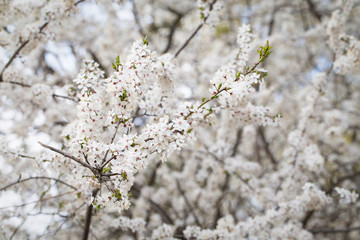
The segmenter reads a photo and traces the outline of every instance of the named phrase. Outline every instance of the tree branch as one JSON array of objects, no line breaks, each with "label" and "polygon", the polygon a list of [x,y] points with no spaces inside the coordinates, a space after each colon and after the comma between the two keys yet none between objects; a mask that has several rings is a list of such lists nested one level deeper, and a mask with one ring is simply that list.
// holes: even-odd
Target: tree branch
[{"label": "tree branch", "polygon": [[322,18],[321,14],[316,10],[316,6],[314,4],[311,0],[306,0],[307,4],[308,4],[310,13],[319,21],[321,22],[321,18]]},{"label": "tree branch", "polygon": [[140,22],[140,20],[137,10],[136,5],[134,0],[129,0],[132,4],[132,12],[134,16],[136,24],[138,28],[138,30],[140,34],[143,38],[147,35],[146,34]]},{"label": "tree branch", "polygon": [[[0,74],[0,82],[3,82],[3,76],[4,72],[10,65],[23,48],[28,44],[30,40],[26,40],[17,48],[13,54],[5,65]],[[47,26],[49,22],[45,22],[39,29],[39,33],[41,33],[43,29]],[[21,83],[11,82],[10,83],[22,85]],[[28,86],[27,84],[23,84],[24,86]]]},{"label": "tree branch", "polygon": [[[82,240],[87,240],[89,235],[90,229],[91,220],[92,216],[93,208],[93,203],[92,203],[88,206],[86,214],[84,230]],[[95,198],[99,190],[100,189],[97,189],[93,190],[93,197]]]},{"label": "tree branch", "polygon": [[277,162],[274,156],[270,150],[269,144],[267,140],[266,139],[264,131],[262,127],[259,127],[258,130],[258,132],[262,141],[263,142],[266,154],[268,155],[272,163],[275,167],[277,166]]},{"label": "tree branch", "polygon": [[68,191],[70,192],[66,192],[58,195],[45,198],[41,198],[38,200],[34,201],[21,204],[12,206],[0,207],[0,209],[4,209],[13,208],[22,207],[32,204],[41,202],[52,199],[58,198],[71,193],[73,193],[76,191]]},{"label": "tree branch", "polygon": [[[203,27],[206,22],[206,21],[210,15],[210,13],[204,18],[204,19],[202,23],[198,25],[198,26],[195,30],[190,36],[183,44],[175,54],[174,57],[175,59],[181,52],[189,43],[195,36],[202,27]],[[217,0],[214,0],[211,4],[210,2],[209,12],[210,12],[212,11],[213,7]]]},{"label": "tree branch", "polygon": [[186,204],[193,216],[196,224],[201,227],[202,226],[199,220],[199,219],[195,213],[193,208],[188,199],[186,196],[185,192],[183,190],[180,185],[179,181],[177,179],[176,181],[177,187],[179,191],[184,198]]},{"label": "tree branch", "polygon": [[180,22],[183,16],[183,14],[173,9],[169,8],[168,9],[169,11],[175,14],[176,14],[176,18],[173,23],[170,27],[170,31],[169,31],[167,44],[165,48],[162,53],[164,54],[168,52],[170,49],[172,45],[173,39],[173,37]]},{"label": "tree branch", "polygon": [[84,162],[79,159],[64,152],[55,148],[44,144],[40,142],[38,142],[41,146],[50,150],[58,153],[66,157],[71,159],[85,167],[88,168],[96,175],[97,172],[95,168],[85,162]]},{"label": "tree branch", "polygon": [[39,176],[35,177],[31,177],[20,180],[20,179],[17,181],[7,185],[5,187],[1,188],[0,187],[0,191],[6,190],[8,188],[15,185],[26,181],[40,179],[54,180],[55,181],[63,184],[75,190],[77,190],[77,188],[59,179],[51,177],[42,176]]},{"label": "tree branch", "polygon": [[[174,225],[174,221],[172,219],[163,208],[156,203],[152,200],[150,198],[146,198],[150,205],[153,210],[159,214],[164,222],[171,225]],[[131,193],[135,196],[133,197],[139,197],[140,195],[140,191],[138,187],[134,185],[131,189]]]},{"label": "tree branch", "polygon": [[353,227],[342,229],[333,229],[329,228],[319,229],[313,229],[309,230],[311,233],[316,234],[323,233],[323,234],[340,233],[347,233],[351,231],[356,231],[360,230],[360,226],[355,226],[357,227]]}]

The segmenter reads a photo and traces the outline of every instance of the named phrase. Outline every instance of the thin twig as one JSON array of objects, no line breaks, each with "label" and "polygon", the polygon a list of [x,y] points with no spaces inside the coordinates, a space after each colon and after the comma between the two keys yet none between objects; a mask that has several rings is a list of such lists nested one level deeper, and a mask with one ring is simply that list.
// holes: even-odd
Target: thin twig
[{"label": "thin twig", "polygon": [[17,232],[25,222],[26,219],[23,219],[23,220],[19,226],[15,229],[13,233],[9,239],[10,240],[12,240],[14,236],[15,236]]},{"label": "thin twig", "polygon": [[154,210],[158,213],[159,213],[163,221],[168,224],[174,225],[174,221],[171,218],[161,207],[162,206],[160,206],[151,199],[149,198],[147,199],[151,206],[153,210]]},{"label": "thin twig", "polygon": [[242,133],[242,128],[239,128],[237,131],[235,143],[233,147],[231,157],[237,156],[236,155],[238,150],[238,146],[240,145]]},{"label": "thin twig", "polygon": [[309,6],[309,10],[312,15],[320,22],[321,22],[322,15],[316,10],[316,6],[314,4],[311,0],[306,0],[306,1]]},{"label": "thin twig", "polygon": [[[117,126],[115,127],[115,131],[111,140],[111,144],[110,142],[111,145],[114,141],[116,137],[117,133],[120,123],[121,123],[123,122],[119,120]],[[107,162],[106,159],[110,149],[109,148],[106,152],[102,162],[103,162],[101,169],[106,165],[105,163]]]},{"label": "thin twig", "polygon": [[38,200],[34,201],[21,204],[17,205],[2,207],[0,207],[0,209],[4,209],[13,208],[23,207],[28,205],[37,203],[52,199],[58,198],[71,193],[73,193],[76,191],[68,191],[70,192],[65,192],[65,193],[50,197],[46,198],[42,198]]},{"label": "thin twig", "polygon": [[104,71],[104,77],[105,79],[108,78],[109,75],[107,71],[105,66],[102,64],[100,60],[96,54],[96,53],[91,50],[89,50],[89,52],[95,62],[99,64],[100,69]]},{"label": "thin twig", "polygon": [[27,40],[21,44],[15,51],[6,64],[2,70],[0,74],[0,82],[4,81],[3,80],[3,74],[5,70],[13,61],[19,53],[29,42],[29,40]]},{"label": "thin twig", "polygon": [[357,227],[353,227],[342,229],[333,229],[329,228],[319,229],[314,229],[308,230],[312,233],[315,234],[324,233],[322,234],[339,233],[347,233],[351,231],[355,231],[360,230],[360,226],[355,226]]},{"label": "thin twig", "polygon": [[97,173],[96,169],[90,165],[85,162],[84,162],[79,159],[64,152],[60,150],[53,147],[47,145],[40,142],[37,142],[42,146],[50,150],[58,153],[66,157],[71,159],[85,167],[88,168],[95,174]]},{"label": "thin twig", "polygon": [[[160,215],[163,221],[164,222],[168,224],[174,225],[174,221],[172,219],[162,207],[149,198],[146,198],[148,202],[149,202],[152,209]],[[140,196],[140,192],[139,188],[135,185],[131,188],[131,192],[135,198]]]},{"label": "thin twig", "polygon": [[86,0],[79,0],[79,1],[75,3],[75,7],[76,6],[81,3],[85,1]]},{"label": "thin twig", "polygon": [[101,165],[100,169],[102,169],[112,160],[117,157],[117,155],[113,155],[113,156]]},{"label": "thin twig", "polygon": [[179,191],[184,198],[186,204],[193,216],[196,224],[201,227],[202,226],[199,220],[199,219],[195,213],[193,208],[188,199],[186,196],[186,195],[183,189],[182,189],[178,180],[176,180],[177,187]]},{"label": "thin twig", "polygon": [[[202,23],[198,25],[198,26],[195,30],[190,36],[183,44],[175,54],[174,57],[175,59],[181,52],[189,43],[195,36],[202,27],[203,27],[206,22],[206,21],[210,15],[210,13],[204,18],[204,19]],[[216,2],[218,0],[214,0],[211,4],[210,2],[209,10],[210,10],[209,12],[211,12],[213,8],[213,6]]]},{"label": "thin twig", "polygon": [[165,48],[162,53],[164,54],[168,52],[170,49],[172,45],[173,39],[173,37],[176,31],[178,26],[179,26],[180,22],[184,15],[181,13],[169,7],[168,10],[176,15],[176,18],[170,27],[170,30],[167,39],[167,44]]},{"label": "thin twig", "polygon": [[75,102],[77,102],[75,99],[70,97],[56,94],[53,94],[52,97],[55,98],[61,98],[69,100]]},{"label": "thin twig", "polygon": [[134,0],[129,0],[132,4],[132,12],[134,16],[135,21],[139,32],[142,37],[144,38],[146,35],[146,34],[141,24],[137,10],[136,5]]},{"label": "thin twig", "polygon": [[19,183],[20,183],[31,180],[42,179],[53,180],[69,187],[75,190],[77,190],[77,188],[59,179],[51,177],[42,176],[39,176],[35,177],[31,177],[23,179],[20,180],[20,179],[15,182],[12,183],[2,188],[0,188],[0,191],[6,190],[6,189]]},{"label": "thin twig", "polygon": [[[0,74],[0,82],[3,82],[3,76],[4,72],[10,65],[14,60],[16,57],[24,47],[28,44],[30,40],[26,40],[17,48],[13,54],[5,65]],[[41,33],[43,29],[47,26],[49,22],[45,22],[39,29],[39,33]],[[14,81],[13,84],[16,84]]]},{"label": "thin twig", "polygon": [[262,127],[259,127],[258,130],[258,132],[262,141],[264,145],[264,148],[266,153],[269,157],[272,163],[276,168],[277,165],[277,161],[271,151],[269,146],[269,142],[266,139],[264,131]]}]

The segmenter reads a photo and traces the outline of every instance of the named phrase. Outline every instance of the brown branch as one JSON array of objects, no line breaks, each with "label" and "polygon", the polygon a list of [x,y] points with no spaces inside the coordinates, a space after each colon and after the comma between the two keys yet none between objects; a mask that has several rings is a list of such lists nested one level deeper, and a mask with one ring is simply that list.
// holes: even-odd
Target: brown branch
[{"label": "brown branch", "polygon": [[52,97],[55,98],[61,98],[69,100],[75,102],[77,102],[75,99],[70,97],[56,94],[53,94]]},{"label": "brown branch", "polygon": [[[0,74],[0,82],[3,82],[3,76],[4,72],[10,65],[14,60],[16,57],[24,47],[28,44],[30,40],[26,40],[17,48],[13,54],[5,65]],[[45,22],[39,29],[39,33],[41,33],[43,29],[47,26],[49,22]],[[11,82],[14,84],[18,84],[19,83]],[[21,85],[20,83],[19,85]],[[24,85],[26,85],[25,83]]]},{"label": "brown branch", "polygon": [[97,172],[95,168],[85,162],[84,162],[79,159],[64,152],[55,148],[44,144],[40,142],[38,142],[41,146],[50,150],[58,153],[64,156],[73,160],[83,166],[90,169],[96,176],[96,174]]},{"label": "brown branch", "polygon": [[269,23],[269,27],[267,28],[269,28],[268,32],[268,36],[271,36],[274,28],[275,20],[276,18],[275,17],[277,12],[279,8],[277,8],[275,7],[272,12],[271,15],[271,19]]},{"label": "brown branch", "polygon": [[[3,80],[3,76],[4,72],[10,65],[14,60],[20,52],[30,41],[31,40],[27,40],[23,42],[22,42],[20,46],[17,48],[3,68],[0,73],[0,82],[4,82]],[[39,27],[39,33],[43,33],[41,32],[48,26],[49,22],[49,20]],[[8,83],[20,85],[24,87],[30,87],[30,85],[21,83],[14,82],[12,81],[8,81]],[[80,3],[86,0],[80,0],[73,5],[77,6]],[[69,10],[68,8],[67,10]]]},{"label": "brown branch", "polygon": [[[352,174],[341,177],[334,183],[332,183],[328,190],[327,190],[324,192],[328,195],[332,193],[334,191],[335,187],[339,186],[342,182],[348,179],[351,179],[360,176],[360,171],[357,171]],[[302,219],[302,224],[303,228],[306,228],[308,222],[315,212],[316,211],[312,210],[308,212],[307,212],[303,220]]]},{"label": "brown branch", "polygon": [[13,81],[6,81],[4,82],[1,75],[0,76],[0,82],[7,83],[15,85],[18,85],[23,87],[30,88],[31,86],[31,85],[19,82]]},{"label": "brown branch", "polygon": [[311,0],[306,0],[306,1],[309,6],[309,10],[312,15],[319,21],[321,22],[321,18],[322,18],[321,14],[316,10],[316,6],[314,4]]},{"label": "brown branch", "polygon": [[6,190],[8,188],[15,185],[26,181],[40,179],[54,180],[55,181],[63,184],[75,190],[77,190],[77,188],[59,179],[51,177],[42,176],[38,176],[36,177],[31,177],[20,180],[20,179],[13,183],[9,184],[2,188],[0,188],[0,191]]},{"label": "brown branch", "polygon": [[157,173],[157,169],[160,167],[161,163],[161,161],[159,161],[155,166],[153,171],[150,177],[148,182],[148,186],[152,186],[155,182]]},{"label": "brown branch", "polygon": [[25,222],[26,220],[27,219],[23,219],[19,226],[15,229],[13,233],[9,239],[10,240],[12,240],[16,234],[17,232]]},{"label": "brown branch", "polygon": [[[106,160],[108,154],[110,149],[109,148],[106,152],[102,162],[103,163],[101,167],[100,166],[101,171],[102,169],[109,161],[113,159],[114,156],[107,161]],[[111,144],[114,142],[114,141],[116,137],[117,133],[120,123],[124,122],[119,120],[118,123],[115,128],[115,131],[112,137],[110,145]]]},{"label": "brown branch", "polygon": [[[168,224],[174,225],[174,221],[172,219],[162,207],[149,198],[146,198],[146,199],[149,203],[152,209],[159,214],[163,221]],[[135,185],[131,188],[131,192],[135,198],[140,196],[140,192],[139,188]]]},{"label": "brown branch", "polygon": [[202,226],[199,220],[199,219],[195,213],[193,208],[191,204],[186,196],[186,194],[183,189],[182,189],[178,180],[176,180],[177,187],[179,191],[184,198],[186,204],[189,210],[193,216],[195,220],[195,223],[199,226],[201,227]]},{"label": "brown branch", "polygon": [[238,150],[238,146],[240,145],[242,133],[242,128],[239,128],[237,131],[237,133],[235,143],[233,147],[231,157],[232,157],[236,156]]},{"label": "brown branch", "polygon": [[[212,227],[215,228],[219,219],[221,218],[221,211],[220,206],[221,202],[225,195],[225,194],[222,194],[217,200],[215,205],[216,207],[216,214],[213,222]],[[221,188],[222,192],[223,193],[227,190],[230,179],[230,174],[227,172],[225,172],[226,176],[224,183]]]},{"label": "brown branch", "polygon": [[19,53],[29,42],[29,40],[27,40],[21,44],[15,51],[8,61],[5,65],[0,74],[0,82],[3,82],[3,74],[5,70],[13,61]]},{"label": "brown branch", "polygon": [[[204,19],[202,23],[198,25],[198,26],[195,30],[190,36],[183,44],[175,54],[174,57],[175,59],[181,52],[189,43],[195,36],[198,32],[204,25],[206,22],[206,21],[210,15],[210,13],[209,13]],[[218,0],[214,0],[211,4],[210,2],[209,11],[210,12],[213,10],[213,6],[216,2]]]},{"label": "brown branch", "polygon": [[79,1],[75,3],[75,7],[76,6],[81,3],[85,1],[86,0],[79,0]]},{"label": "brown branch", "polygon": [[109,75],[105,67],[101,62],[100,60],[95,53],[96,52],[94,52],[90,50],[89,51],[89,52],[94,61],[99,64],[100,70],[101,68],[104,72],[104,78],[108,78]]},{"label": "brown branch", "polygon": [[147,35],[146,34],[141,24],[139,16],[137,10],[136,5],[134,0],[129,0],[132,4],[132,12],[134,16],[137,27],[140,34],[143,38]]},{"label": "brown branch", "polygon": [[170,27],[170,30],[167,39],[167,44],[165,48],[162,53],[164,54],[168,52],[170,49],[172,45],[173,39],[173,37],[176,31],[178,26],[179,26],[180,22],[184,15],[182,13],[178,12],[175,10],[171,8],[168,8],[168,10],[176,15],[176,18],[173,23]]},{"label": "brown branch", "polygon": [[353,227],[342,229],[333,229],[329,228],[319,229],[313,229],[309,230],[311,233],[316,234],[323,233],[323,234],[340,233],[347,233],[351,231],[356,231],[360,230],[360,226],[355,226],[357,227]]},{"label": "brown branch", "polygon": [[0,209],[4,209],[13,208],[22,207],[32,204],[41,202],[52,199],[58,198],[71,193],[73,193],[76,191],[68,191],[70,192],[66,192],[55,196],[53,196],[46,198],[41,198],[38,200],[34,201],[21,204],[17,205],[4,207],[0,207]]},{"label": "brown branch", "polygon": [[158,213],[159,213],[163,221],[168,224],[173,225],[174,225],[174,221],[171,218],[166,212],[166,211],[163,210],[161,206],[154,202],[152,199],[148,198],[147,200],[148,200],[150,204],[152,209],[156,211]]},{"label": "brown branch", "polygon": [[277,161],[274,156],[270,150],[269,142],[266,139],[264,131],[262,127],[259,127],[258,130],[258,132],[262,141],[263,142],[266,154],[268,155],[272,163],[276,168],[277,165]]},{"label": "brown branch", "polygon": [[112,157],[102,164],[100,168],[101,170],[112,160],[118,156],[119,155],[113,155]]},{"label": "brown branch", "polygon": [[[90,229],[91,220],[93,213],[93,203],[92,203],[88,206],[86,214],[84,230],[82,240],[87,240],[89,235]],[[100,189],[95,189],[92,194],[94,198],[95,198],[99,190]]]}]

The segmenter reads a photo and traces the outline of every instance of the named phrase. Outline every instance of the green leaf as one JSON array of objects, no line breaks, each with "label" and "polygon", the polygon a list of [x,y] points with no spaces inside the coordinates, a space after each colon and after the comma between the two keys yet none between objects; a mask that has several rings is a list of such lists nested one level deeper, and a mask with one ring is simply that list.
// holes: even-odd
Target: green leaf
[{"label": "green leaf", "polygon": [[119,122],[120,118],[119,119],[118,115],[115,115],[115,122]]},{"label": "green leaf", "polygon": [[127,173],[126,172],[122,172],[121,175],[123,179],[123,180],[127,180]]},{"label": "green leaf", "polygon": [[121,196],[120,190],[115,190],[113,194],[112,195],[112,196],[117,198],[121,200],[122,198],[122,194]]},{"label": "green leaf", "polygon": [[111,171],[111,167],[107,167],[109,168],[103,168],[102,173],[106,173],[110,171]]},{"label": "green leaf", "polygon": [[95,210],[98,211],[101,206],[101,204],[98,205],[97,204]]},{"label": "green leaf", "polygon": [[143,44],[145,45],[149,45],[148,36],[145,36],[145,38],[143,38]]},{"label": "green leaf", "polygon": [[122,95],[119,96],[120,100],[123,101],[128,97],[126,89],[125,88],[122,94]]}]

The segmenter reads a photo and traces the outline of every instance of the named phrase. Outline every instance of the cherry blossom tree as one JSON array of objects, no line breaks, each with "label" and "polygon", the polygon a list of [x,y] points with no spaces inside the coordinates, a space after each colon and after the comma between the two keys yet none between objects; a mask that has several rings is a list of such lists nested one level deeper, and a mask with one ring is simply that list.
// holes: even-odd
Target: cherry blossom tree
[{"label": "cherry blossom tree", "polygon": [[196,1],[132,0],[67,0],[0,0],[0,103],[0,195],[1,239],[277,239],[358,239],[360,235],[360,205],[358,199],[360,179],[360,32],[360,2],[356,0],[313,0],[297,1],[275,0],[200,0]]}]

